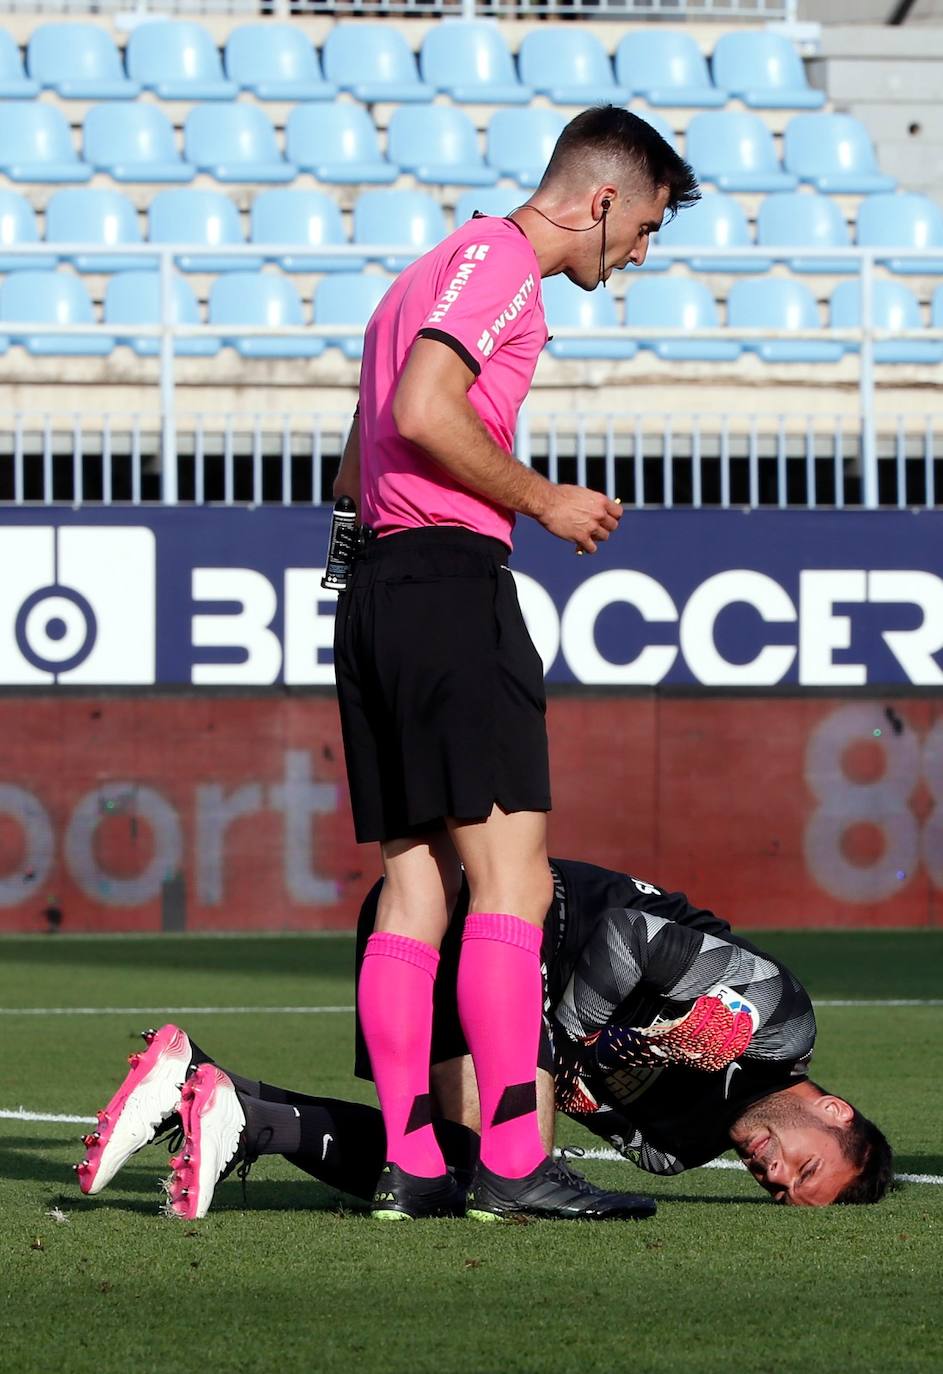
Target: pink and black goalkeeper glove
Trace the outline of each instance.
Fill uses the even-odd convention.
[[[612,1071],[624,1066],[662,1067],[674,1064],[706,1072],[720,1071],[745,1052],[753,1035],[754,1023],[748,1011],[732,1011],[719,996],[701,995],[687,1014],[673,1021],[658,1023],[643,1029],[621,1026],[608,1026],[585,1042],[595,1047],[597,1063],[603,1071]]]

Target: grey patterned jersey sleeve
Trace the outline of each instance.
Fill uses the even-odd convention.
[[[815,1020],[811,1003],[802,985],[779,963],[737,943],[637,909],[614,909],[607,912],[580,953],[572,975],[555,1010],[555,1021],[574,1041],[593,1034],[613,1020],[618,1009],[639,990],[670,1002],[690,1002],[721,983],[746,998],[757,1010],[759,1023],[744,1058],[791,1062],[811,1052],[815,1037]]]

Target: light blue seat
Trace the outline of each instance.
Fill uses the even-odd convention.
[[[434,96],[433,88],[419,79],[415,57],[401,31],[388,21],[377,23],[335,23],[329,31],[321,54],[325,76],[343,90],[348,91],[358,100],[368,103],[387,101],[399,104],[429,102]]]
[[[558,139],[566,123],[564,117],[555,110],[534,108],[498,110],[493,114],[488,128],[486,162],[504,176],[513,178],[521,186],[531,188],[538,185]]]
[[[815,299],[803,283],[789,279],[768,277],[754,280],[739,280],[732,285],[728,298],[728,325],[735,339],[737,328],[771,328],[784,331],[822,328],[822,324]],[[744,350],[756,352],[767,363],[818,362],[834,362],[841,358],[843,351],[842,343],[826,340],[742,339]]]
[[[142,24],[133,29],[128,40],[125,57],[128,75],[146,89],[153,90],[162,100],[230,100],[236,96],[238,89],[235,83],[224,79],[219,53],[209,33],[200,25],[193,22],[161,19]]]
[[[104,319],[107,324],[134,326],[150,326],[161,324],[161,297],[160,274],[155,271],[130,271],[111,277],[107,285],[104,304]],[[188,283],[174,272],[171,279],[171,319],[178,324],[196,325],[202,323],[198,303]],[[221,347],[219,338],[174,337],[174,353],[183,356],[215,356]],[[140,356],[154,356],[160,352],[160,339],[156,336],[123,336],[117,342],[132,347]]]
[[[631,90],[616,84],[609,56],[595,35],[586,30],[577,30],[567,27],[544,26],[525,34],[518,53],[518,66],[521,80],[538,93],[548,96],[554,105],[575,105],[586,106],[599,102],[626,104],[631,96]]]
[[[301,170],[312,172],[319,181],[327,183],[349,184],[367,183],[378,184],[388,183],[397,179],[398,169],[381,156],[375,128],[366,110],[357,104],[339,103],[327,105],[300,105],[292,110],[286,123],[285,143],[287,159]]]
[[[91,169],[78,158],[72,143],[70,128],[61,111],[54,106],[37,101],[28,103],[14,102],[0,105],[0,168],[11,180],[25,182],[84,182],[91,176]]]
[[[857,220],[857,241],[860,246],[938,250],[936,256],[913,258],[899,258],[891,255],[883,259],[893,272],[901,274],[940,274],[943,269],[943,214],[935,203],[924,196],[916,194],[877,194],[864,199],[859,206]]]
[[[191,181],[196,170],[182,159],[176,145],[173,127],[167,117],[156,105],[140,101],[130,101],[115,105],[102,105],[91,108],[86,115],[83,132],[84,158],[96,171],[105,172],[118,182],[179,183]]]
[[[428,195],[420,191],[379,189],[362,192],[354,209],[354,242],[365,245],[394,244],[410,244],[415,251],[408,256],[392,255],[381,259],[384,269],[397,273],[446,236],[446,225],[441,207]]]
[[[559,273],[546,279],[540,284],[549,333],[561,327],[574,327],[584,331],[584,336],[550,340],[546,348],[553,357],[563,358],[628,359],[637,353],[637,344],[629,338],[593,338],[594,330],[619,326],[615,299],[604,289],[586,292]]]
[[[244,242],[238,212],[233,202],[222,192],[184,188],[159,191],[154,197],[149,208],[149,242],[157,244],[177,244],[210,249],[228,245],[243,246]],[[185,271],[217,272],[259,270],[263,260],[250,255],[228,257],[210,252],[186,251],[176,256],[177,264]]]
[[[717,41],[712,54],[712,72],[715,83],[754,108],[775,108],[818,109],[825,103],[824,93],[809,86],[802,62],[794,45],[781,35],[757,29],[746,29],[723,34]]]
[[[457,102],[479,102],[489,104],[527,104],[534,92],[518,81],[512,57],[496,24],[483,21],[454,19],[440,22],[427,31],[420,52],[420,72],[423,80],[436,90],[444,92]]]
[[[646,109],[637,109],[630,112],[647,123],[676,151],[678,147],[676,133],[665,117],[654,111]]]
[[[53,193],[46,207],[45,236],[47,244],[80,243],[104,247],[141,244],[142,240],[136,209],[120,191],[106,189],[68,188]],[[69,254],[67,260],[80,272],[121,272],[134,269],[156,268],[155,258],[123,256],[92,251]]]
[[[713,182],[722,190],[747,192],[789,190],[796,186],[797,178],[792,171],[784,171],[778,160],[772,136],[767,126],[759,116],[751,113],[728,111],[712,111],[694,115],[687,128],[686,157],[702,180]]]
[[[826,196],[801,192],[785,192],[768,195],[761,204],[757,218],[757,240],[760,245],[809,248],[846,247],[850,244],[848,226],[836,201]],[[844,273],[857,271],[856,262],[849,260],[821,258],[805,254],[788,259],[789,270],[799,273]]]
[[[472,189],[462,192],[456,201],[454,212],[454,227],[459,227],[473,217],[476,210],[487,216],[505,217],[513,210],[519,207],[526,198],[518,187],[502,187],[496,186]]]
[[[25,76],[19,49],[10,34],[0,28],[0,99],[27,99],[37,95],[40,88],[39,83]]]
[[[896,184],[894,178],[881,174],[870,138],[864,126],[851,115],[822,113],[796,115],[787,124],[784,134],[784,166],[802,181],[810,182],[826,194],[855,193],[867,194],[893,190]]]
[[[273,328],[302,326],[307,323],[297,291],[290,279],[280,274],[240,272],[218,278],[211,288],[209,300],[209,323],[221,326],[269,326]],[[312,358],[320,355],[326,347],[323,339],[315,337],[285,336],[245,336],[236,333],[223,339],[225,344],[236,349],[242,357],[261,358],[287,357],[296,358]]]
[[[931,327],[935,329],[943,329],[943,284],[934,291],[931,301]]]
[[[224,68],[227,77],[241,88],[251,90],[258,99],[302,102],[334,99],[336,87],[323,79],[316,50],[301,30],[290,24],[269,22],[241,25],[232,30],[227,41],[224,56]]]
[[[873,323],[876,328],[895,331],[918,330],[924,327],[918,302],[908,288],[901,283],[878,278],[873,283]],[[895,364],[935,364],[943,361],[943,343],[916,339],[892,339],[875,341],[874,354],[876,362]],[[850,328],[859,326],[862,318],[860,291],[860,281],[844,281],[836,287],[831,297],[830,316],[833,328]],[[850,352],[860,352],[860,344],[847,342],[845,346]]]
[[[483,162],[478,147],[476,132],[468,116],[461,111],[452,107],[432,106],[427,108],[399,107],[392,115],[388,131],[388,149],[390,158],[401,168],[412,173],[418,181],[431,184],[494,185],[498,178],[497,173]]]
[[[348,325],[365,326],[390,285],[391,277],[364,273],[360,274],[337,274],[323,279],[317,287],[314,297],[313,310],[314,323],[318,325]],[[325,339],[326,345],[337,347],[349,358],[359,360],[363,351],[362,337],[347,336],[329,337]]]
[[[261,191],[254,197],[250,213],[251,225],[250,238],[253,243],[269,247],[282,244],[297,248],[302,245],[313,250],[323,246],[348,244],[339,208],[335,200],[324,192],[279,188]],[[358,270],[365,265],[365,260],[349,257],[329,257],[315,252],[293,252],[281,253],[276,260],[285,271],[321,272],[350,271]]]
[[[25,197],[18,192],[2,188],[0,192],[0,273],[32,269],[50,269],[56,266],[56,258],[41,253],[17,255],[3,253],[4,248],[39,243],[39,237],[34,210]]]
[[[753,240],[742,208],[734,198],[720,193],[706,192],[698,202],[684,209],[673,219],[667,221],[657,235],[656,245],[660,248],[694,248],[733,249],[753,246]],[[770,271],[771,260],[734,255],[715,259],[694,255],[688,261],[692,270],[742,273]]]
[[[642,278],[631,286],[626,298],[625,318],[627,329],[631,334],[633,327],[651,328],[658,327],[690,330],[718,327],[719,321],[714,297],[704,283],[690,278],[673,276],[658,281]],[[639,346],[653,350],[659,358],[671,361],[732,361],[740,355],[741,346],[738,340],[669,339],[665,340],[639,340]]]
[[[689,34],[675,30],[663,30],[655,26],[645,26],[631,31],[622,38],[615,53],[615,73],[618,84],[636,94],[642,94],[650,104],[657,106],[694,107],[717,107],[726,104],[727,94],[712,83],[705,58],[696,42]]]
[[[298,170],[282,158],[273,126],[263,111],[256,104],[234,103],[226,105],[196,105],[187,116],[184,127],[185,155],[188,162],[222,182],[255,182],[284,183],[294,180]]]
[[[44,87],[54,89],[61,98],[106,100],[134,98],[139,92],[140,85],[126,78],[118,50],[108,33],[98,25],[90,23],[49,23],[41,25],[32,32],[27,49],[27,67],[31,77]]]
[[[24,346],[32,355],[103,355],[111,352],[115,344],[113,337],[101,334],[81,336],[30,334],[28,324],[86,325],[96,323],[92,303],[81,281],[71,273],[62,271],[21,271],[8,274],[0,288],[0,320],[6,325],[17,323],[28,327],[21,330],[7,330],[14,343]]]

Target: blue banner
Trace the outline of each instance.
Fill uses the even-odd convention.
[[[713,687],[943,685],[943,512],[723,511],[627,511],[620,530],[595,555],[582,557],[526,519],[519,522],[512,562],[526,619],[552,682],[612,685],[700,684]],[[334,597],[320,588],[330,513],[326,509],[86,508],[75,511],[51,507],[0,511],[0,683],[7,686],[192,684],[197,686],[330,684]]]

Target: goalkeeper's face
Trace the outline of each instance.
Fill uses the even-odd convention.
[[[752,1175],[777,1203],[796,1206],[825,1206],[832,1202],[855,1177],[855,1166],[843,1155],[841,1134],[853,1117],[853,1108],[842,1099],[823,1093],[811,1098],[798,1085],[772,1094],[749,1107],[729,1130],[733,1144]]]

